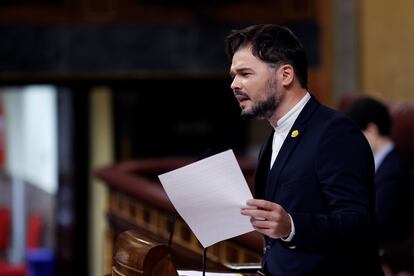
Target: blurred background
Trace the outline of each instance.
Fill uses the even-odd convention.
[[[110,189],[94,176],[94,171],[103,166],[144,158],[184,157],[195,158],[211,147],[232,148],[239,157],[255,159],[259,145],[270,132],[266,122],[240,121],[238,105],[230,92],[229,63],[224,53],[224,38],[231,30],[258,23],[277,23],[289,26],[299,36],[308,52],[310,92],[323,103],[334,108],[347,95],[370,95],[388,102],[403,102],[414,104],[414,77],[414,61],[411,57],[414,41],[411,31],[414,26],[414,2],[410,0],[387,1],[383,0],[121,0],[0,0],[0,211],[4,213],[0,221],[0,257],[9,265],[26,270],[30,249],[37,249],[35,256],[49,260],[56,265],[54,275],[102,275],[110,273],[110,257],[106,254],[108,226],[106,214]]]

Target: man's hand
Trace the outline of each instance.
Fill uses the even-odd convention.
[[[255,229],[257,231],[269,237],[274,238],[284,238],[288,237],[291,231],[291,223],[289,215],[284,209],[283,207],[278,204],[265,200],[251,199],[246,202],[248,206],[256,207],[257,209],[246,208],[242,208],[241,213],[243,215],[250,216],[252,225]]]

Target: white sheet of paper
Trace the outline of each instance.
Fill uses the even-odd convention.
[[[241,215],[240,213],[241,207],[246,206],[246,201],[252,198],[251,192],[239,166],[236,158],[232,150],[228,150],[223,152],[209,157],[172,171],[162,174],[158,176],[170,200],[178,212],[191,229],[204,248],[219,242],[254,230],[250,222],[250,217]]]

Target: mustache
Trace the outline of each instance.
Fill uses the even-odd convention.
[[[237,91],[239,90],[233,92],[234,96],[242,96],[250,99],[249,95],[246,93],[242,91]]]

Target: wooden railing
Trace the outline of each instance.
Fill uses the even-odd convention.
[[[124,230],[134,229],[144,235],[163,240],[167,243],[172,229],[172,222],[177,214],[158,180],[157,175],[186,165],[194,161],[189,159],[167,158],[169,159],[151,159],[128,161],[98,169],[95,174],[106,183],[110,190],[107,217],[110,226],[106,241],[107,249],[106,253],[108,258],[112,259],[115,240]],[[219,267],[227,263],[255,263],[261,260],[263,246],[262,237],[257,233],[252,232],[218,243],[208,248],[207,256],[210,267]],[[197,239],[183,220],[178,217],[174,225],[174,234],[172,239],[173,257],[178,268],[199,268],[201,264],[201,258],[203,249]],[[250,160],[238,160],[248,183],[251,185],[255,166],[255,162]]]

